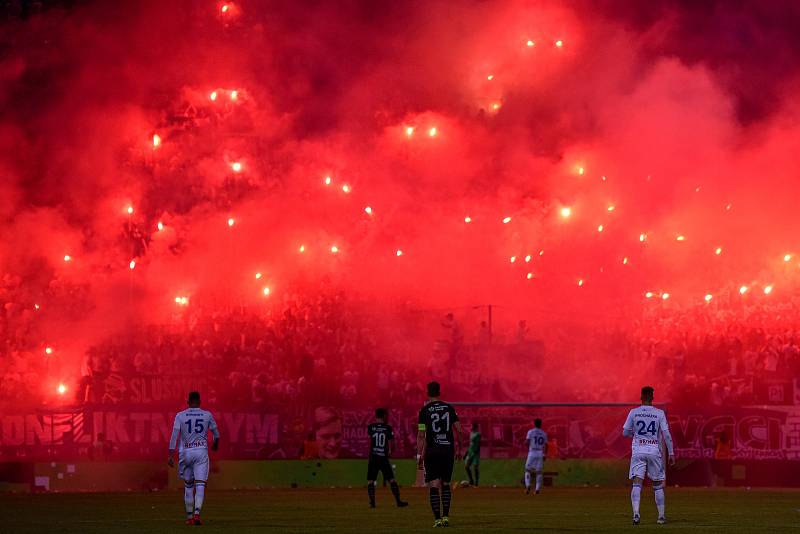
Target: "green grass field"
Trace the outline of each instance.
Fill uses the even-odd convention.
[[[0,495],[0,532],[19,533],[105,533],[112,532],[165,533],[200,528],[207,532],[233,532],[240,534],[255,532],[424,532],[430,530],[433,522],[425,489],[403,487],[403,497],[412,503],[406,509],[393,507],[390,493],[385,488],[378,488],[378,509],[368,509],[365,489],[289,489],[254,491],[214,491],[212,486],[207,493],[203,527],[184,526],[182,495],[175,492],[112,494],[72,494]],[[667,489],[668,526],[657,526],[651,488],[645,488],[642,501],[642,526],[630,526],[629,491],[622,489],[550,489],[537,496],[525,496],[520,490],[483,488],[455,491],[451,513],[451,529],[486,533],[516,531],[552,532],[557,531],[616,532],[630,529],[711,532],[777,532],[797,529],[800,524],[800,491],[795,490],[693,489]]]

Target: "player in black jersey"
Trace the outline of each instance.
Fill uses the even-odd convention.
[[[430,485],[430,503],[435,519],[434,527],[449,527],[449,511],[451,499],[451,490],[450,485],[455,457],[460,454],[462,429],[455,411],[452,406],[440,400],[440,383],[432,382],[426,386],[429,400],[419,412],[417,446],[419,467],[424,467],[426,483]]]
[[[394,438],[392,427],[387,424],[387,411],[383,408],[378,408],[375,413],[376,421],[368,426],[368,435],[370,439],[370,451],[367,474],[370,507],[375,509],[375,483],[379,472],[383,474],[384,481],[388,481],[398,507],[405,507],[409,504],[401,500],[398,485],[395,480],[389,457]]]

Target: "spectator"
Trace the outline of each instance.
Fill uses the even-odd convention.
[[[316,459],[320,457],[320,452],[314,431],[308,434],[308,435],[305,441],[303,442],[300,453],[300,459],[303,460]]]

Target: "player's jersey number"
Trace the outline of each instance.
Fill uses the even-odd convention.
[[[636,420],[637,430],[637,434],[641,436],[649,435],[654,436],[657,434],[657,430],[656,421],[650,421],[649,425],[646,421],[640,420]]]
[[[375,447],[384,447],[386,444],[386,434],[382,433],[375,433],[373,436]]]
[[[195,433],[202,434],[205,428],[204,423],[202,419],[188,419],[184,422],[187,427],[187,433],[192,434],[193,428]]]
[[[543,446],[545,442],[545,441],[544,437],[540,436],[536,436],[532,438],[534,439],[533,440],[536,445]]]
[[[449,411],[442,414],[434,413],[431,414],[431,427],[433,431],[437,433],[444,432],[449,432],[450,428],[450,422]],[[444,427],[443,431],[440,423],[444,423]]]

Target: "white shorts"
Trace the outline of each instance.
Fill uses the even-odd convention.
[[[631,458],[629,477],[630,479],[639,478],[644,479],[645,475],[653,481],[665,481],[665,472],[663,459],[660,455],[642,454],[633,454]]]
[[[210,464],[207,448],[196,448],[194,449],[188,449],[181,451],[179,455],[178,472],[180,478],[186,482],[194,482],[195,480],[208,481],[209,466]]]
[[[544,457],[540,455],[529,454],[526,461],[525,470],[530,471],[539,472],[543,470]]]

